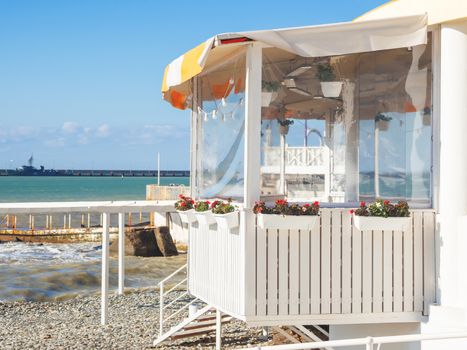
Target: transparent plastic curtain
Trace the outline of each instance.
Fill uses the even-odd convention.
[[[204,198],[231,198],[241,200],[243,196],[244,176],[244,137],[245,115],[245,55],[241,54],[229,60],[214,70],[198,78],[199,93],[197,97],[198,101],[197,108],[198,127],[197,183],[197,196]]]
[[[298,201],[319,200],[323,202],[356,204],[360,200],[372,200],[383,197],[392,200],[408,200],[412,205],[424,207],[431,205],[432,125],[431,118],[431,37],[427,44],[414,47],[339,56],[314,58],[304,58],[276,49],[263,49],[262,106],[261,191],[263,195],[286,195],[289,199]]]
[[[362,78],[360,82],[360,95],[364,96],[371,86],[375,89],[385,87],[388,93],[372,100],[373,108],[367,108],[369,101],[365,98],[361,99],[363,106],[360,121],[360,183],[359,190],[362,199],[387,198],[395,200],[406,199],[416,206],[429,206],[431,201],[432,134],[431,77],[431,39],[428,44],[407,49],[391,50],[385,55],[379,53],[367,54],[361,57],[359,68]],[[392,60],[391,64],[387,64],[388,59]]]

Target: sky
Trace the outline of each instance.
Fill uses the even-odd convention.
[[[25,164],[30,155],[34,155],[35,164],[57,169],[156,169],[157,151],[161,153],[161,169],[189,169],[189,113],[175,109],[161,98],[160,87],[165,66],[181,54],[217,33],[276,28],[348,21],[385,2],[380,0],[286,1],[232,1],[82,0],[77,1],[47,0],[0,0],[0,168],[15,168]]]

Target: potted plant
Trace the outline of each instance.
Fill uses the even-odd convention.
[[[294,121],[289,119],[285,119],[281,120],[282,119],[277,119],[277,120],[279,124],[279,130],[281,135],[287,135],[289,131],[289,126],[294,124]]]
[[[272,81],[262,81],[262,107],[268,107],[272,101],[273,101],[277,98],[278,94],[278,90],[279,90],[281,86],[280,82]]]
[[[210,209],[211,202],[207,200],[205,201],[197,201],[194,205],[194,209],[198,222],[203,225],[203,224],[209,226],[215,223],[215,220]]]
[[[359,230],[405,231],[410,227],[411,220],[410,216],[409,207],[406,201],[399,201],[396,205],[387,200],[378,200],[368,206],[367,206],[365,202],[361,202],[359,208],[355,210],[350,210],[353,217],[354,226]]]
[[[235,228],[239,226],[239,220],[238,213],[232,204],[231,198],[226,202],[218,201],[214,201],[211,205],[211,210],[215,219],[217,223],[218,227],[230,230]]]
[[[318,70],[317,77],[320,81],[322,91],[324,97],[328,97],[337,98],[340,94],[342,89],[343,81],[337,81],[333,70],[330,64],[318,64]]]
[[[256,203],[253,209],[254,213],[257,214],[257,226],[264,229],[283,229],[287,230],[291,229],[306,230],[312,229],[318,220],[319,210],[320,207],[317,201],[311,204],[305,204],[302,206],[296,203],[290,204],[285,200],[276,200],[274,207],[268,207],[264,202],[260,201]]]
[[[194,200],[191,198],[182,194],[178,195],[179,200],[175,203],[175,208],[179,215],[181,220],[182,224],[186,224],[189,225],[194,222],[196,222],[196,219],[194,215]]]

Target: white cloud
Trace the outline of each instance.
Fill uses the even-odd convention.
[[[110,128],[108,124],[101,124],[96,130],[96,136],[100,138],[105,138],[109,136],[110,132]]]
[[[78,132],[81,128],[81,127],[78,123],[69,121],[64,123],[61,129],[62,129],[63,133],[68,134],[73,134]]]

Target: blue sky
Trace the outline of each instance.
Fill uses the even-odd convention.
[[[189,169],[189,121],[187,113],[174,109],[161,99],[160,88],[163,71],[166,64],[187,50],[216,33],[317,24],[351,20],[360,14],[385,2],[380,0],[289,1],[285,2],[263,1],[164,1],[148,0],[122,1],[86,0],[72,1],[0,0],[0,168],[23,165],[32,152],[37,165],[42,164],[49,168],[97,168],[154,169],[158,150],[162,155],[162,169]]]

